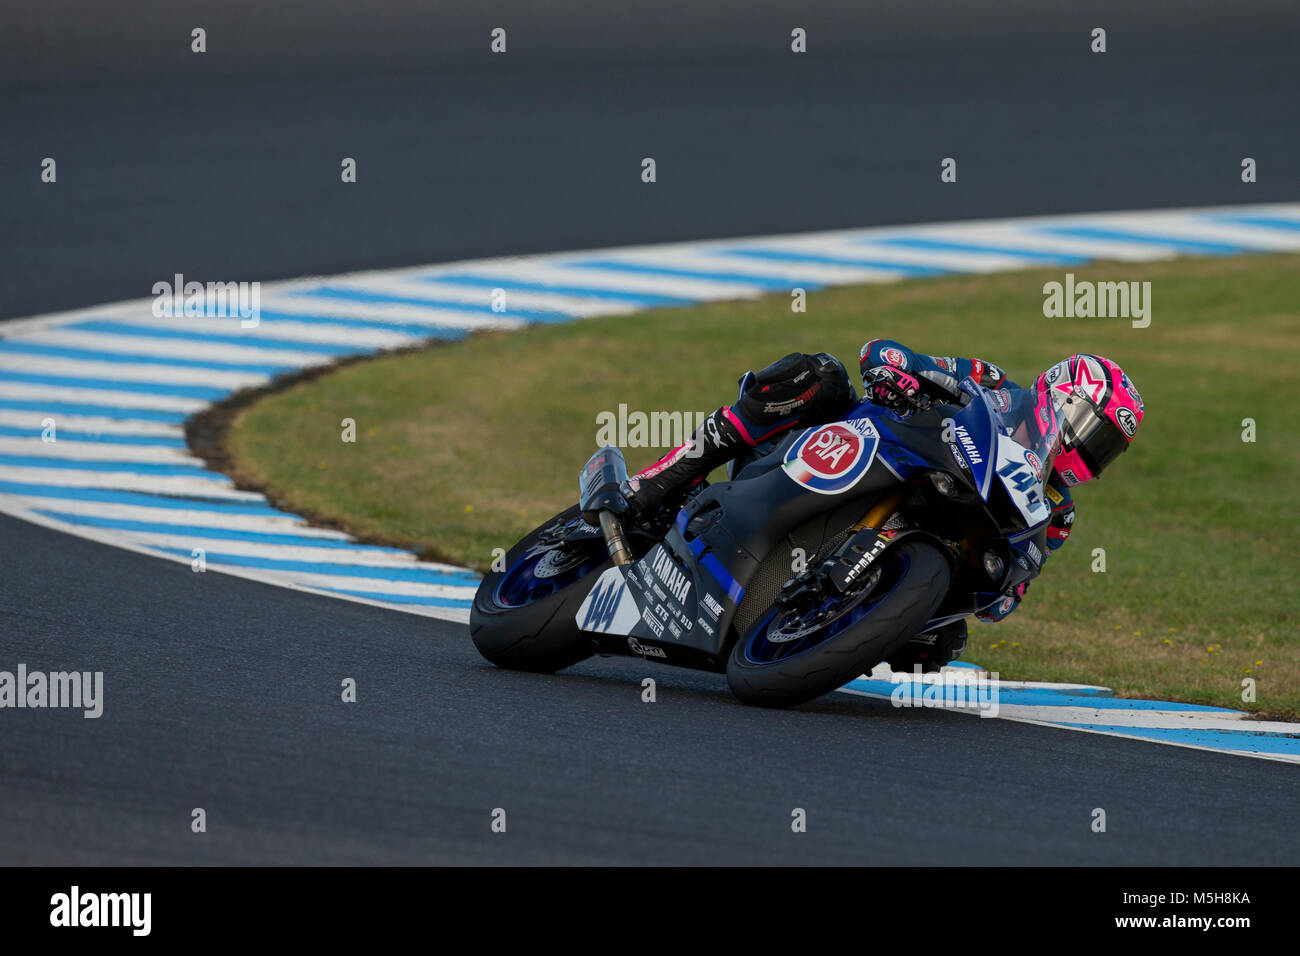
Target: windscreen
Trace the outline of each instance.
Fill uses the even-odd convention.
[[[1000,434],[997,456],[997,472],[1021,515],[1029,526],[1037,525],[1048,516],[1049,510],[1045,500],[1044,484],[1051,472],[1053,462],[1060,445],[1059,423],[1053,406],[1046,396],[1040,401],[1036,391],[1015,389],[1011,390],[987,390],[986,395],[992,405]]]

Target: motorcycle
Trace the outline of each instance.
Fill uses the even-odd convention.
[[[759,445],[729,465],[726,480],[693,488],[675,513],[663,510],[656,521],[633,520],[620,486],[628,475],[621,451],[610,445],[597,450],[579,474],[579,502],[524,537],[479,585],[471,613],[471,637],[483,657],[500,667],[554,673],[594,654],[631,656],[657,663],[725,673],[731,692],[746,704],[783,708],[815,699],[868,672],[906,642],[994,604],[1008,589],[1035,576],[1044,556],[1050,507],[1043,496],[1059,434],[1054,409],[1029,391],[988,390],[967,377],[954,392],[903,415],[863,399],[840,421],[809,427]]]

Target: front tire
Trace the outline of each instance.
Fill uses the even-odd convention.
[[[865,593],[838,598],[842,605],[828,609],[825,625],[802,626],[799,618],[774,606],[736,641],[725,669],[730,689],[743,703],[766,707],[789,707],[812,700],[848,683],[885,658],[914,635],[930,619],[948,592],[950,577],[948,561],[934,545],[916,540],[902,542],[880,556],[881,578]]]
[[[482,656],[498,667],[549,674],[590,657],[594,649],[592,637],[579,629],[574,617],[586,595],[610,563],[603,538],[590,538],[572,545],[557,559],[561,547],[546,547],[547,535],[582,522],[576,505],[527,535],[506,556],[504,572],[490,572],[481,581],[471,610],[470,627],[472,640]],[[535,573],[549,561],[551,565],[546,573]]]

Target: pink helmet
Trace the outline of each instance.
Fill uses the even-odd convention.
[[[1076,354],[1050,368],[1035,380],[1040,407],[1050,401],[1060,425],[1061,443],[1052,465],[1067,485],[1083,483],[1099,476],[1109,463],[1125,451],[1135,435],[1144,413],[1141,395],[1118,365],[1106,358],[1091,354]]]

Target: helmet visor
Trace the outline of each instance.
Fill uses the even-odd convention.
[[[1127,449],[1129,442],[1121,430],[1090,402],[1072,394],[1059,409],[1062,435],[1065,446],[1078,452],[1094,476],[1100,475],[1109,464]]]

